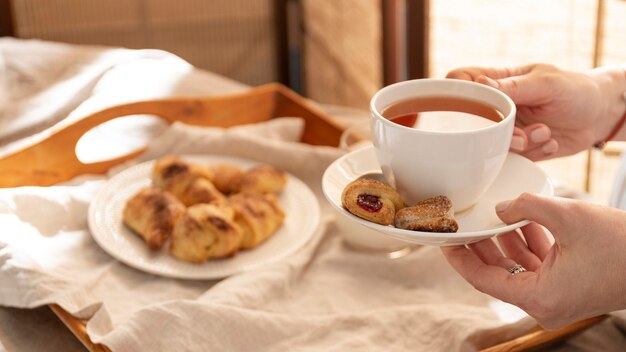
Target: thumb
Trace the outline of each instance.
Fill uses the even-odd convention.
[[[539,85],[534,75],[526,74],[524,75],[507,77],[495,79],[485,76],[478,77],[476,81],[488,85],[501,91],[510,97],[516,105],[530,105],[534,104],[543,97],[544,93],[543,89],[543,85]]]
[[[496,206],[496,212],[499,218],[506,224],[510,224],[524,220],[530,220],[546,227],[548,230],[557,232],[565,223],[566,213],[566,200],[560,198],[543,196],[530,193],[523,193],[517,199],[500,202]]]

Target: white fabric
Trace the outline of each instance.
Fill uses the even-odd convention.
[[[174,55],[158,50],[133,50],[86,46],[78,46],[33,40],[20,40],[6,37],[0,39],[0,147],[0,155],[19,149],[23,146],[34,143],[52,132],[89,114],[110,106],[133,101],[173,96],[185,96],[223,94],[245,90],[247,86],[207,72],[198,70]]]
[[[471,348],[471,335],[504,325],[489,305],[493,300],[479,293],[453,273],[436,248],[423,248],[403,259],[392,260],[350,252],[341,245],[340,239],[332,230],[326,231],[334,212],[323,201],[320,188],[321,172],[341,153],[334,148],[316,147],[295,143],[303,126],[300,120],[283,119],[264,124],[224,130],[174,125],[154,142],[144,158],[157,157],[169,152],[184,153],[208,152],[244,157],[269,162],[292,173],[310,185],[323,203],[323,221],[315,238],[302,250],[288,260],[218,282],[193,282],[167,279],[144,274],[119,263],[104,253],[92,240],[86,228],[86,214],[90,197],[104,182],[94,178],[69,186],[29,187],[0,190],[0,221],[5,229],[0,236],[0,304],[17,307],[33,307],[56,302],[73,314],[89,321],[88,329],[93,341],[104,343],[115,351],[146,350],[177,350],[202,351],[208,348],[228,350],[284,350],[294,348],[313,350],[394,350],[417,349],[461,350]]]
[[[322,170],[341,153],[332,148],[296,144],[302,128],[301,120],[285,119],[253,126],[244,126],[228,130],[172,125],[159,136],[139,161],[170,153],[202,152],[233,155],[269,162],[287,170],[306,182],[315,192],[323,208],[323,220],[313,240],[288,260],[222,280],[196,282],[168,279],[142,273],[113,260],[94,243],[87,229],[86,211],[91,197],[105,181],[104,176],[85,176],[63,185],[45,188],[29,187],[0,190],[0,306],[32,308],[55,302],[79,318],[89,319],[88,332],[94,341],[104,343],[114,351],[165,351],[248,350],[433,351],[473,350],[518,335],[534,325],[529,319],[513,325],[502,322],[509,310],[514,316],[517,311],[476,291],[449,268],[436,248],[422,248],[396,261],[346,250],[332,220],[334,215],[319,192]],[[211,94],[243,90],[245,86],[194,69],[176,57],[163,52],[118,50],[6,39],[0,39],[0,89],[8,86],[16,92],[0,92],[0,125],[0,138],[9,143],[1,152],[6,153],[45,135],[64,124],[109,105],[132,100],[174,95]],[[52,335],[22,341],[12,338],[5,348],[44,350],[58,346],[44,343],[60,337],[51,329],[32,329],[32,334],[48,332]],[[8,325],[9,310],[0,315],[0,327]],[[17,338],[26,340],[23,330],[15,330]],[[35,132],[35,137],[21,138]]]

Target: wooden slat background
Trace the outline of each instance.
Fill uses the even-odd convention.
[[[276,61],[276,39],[273,0],[175,0],[109,0],[105,1],[91,0],[13,0],[15,35],[22,38],[35,38],[79,44],[95,44],[136,48],[158,48],[177,54],[197,67],[209,70],[251,85],[257,85],[278,80]]]

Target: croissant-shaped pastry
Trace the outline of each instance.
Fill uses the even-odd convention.
[[[224,194],[229,194],[234,193],[238,190],[235,189],[241,178],[244,173],[243,169],[237,166],[230,164],[218,164],[210,167],[210,169],[214,175],[213,183],[218,190]]]
[[[251,192],[242,192],[229,197],[229,201],[235,210],[235,221],[241,228],[243,232],[243,236],[241,248],[248,249],[255,247],[268,238],[273,235],[277,228],[282,224],[285,214],[278,202],[273,194],[263,194]]]
[[[414,206],[404,208],[396,213],[395,222],[396,227],[409,230],[429,232],[458,232],[458,225],[453,216],[453,205],[450,199],[444,196],[437,196],[426,199],[419,202]]]
[[[150,249],[155,250],[161,249],[165,241],[170,238],[174,225],[185,209],[182,203],[170,194],[159,189],[150,187],[141,190],[127,201],[123,213],[123,220],[125,224],[141,237],[144,239]]]
[[[242,240],[242,230],[234,221],[234,212],[233,208],[211,204],[195,204],[187,209],[176,224],[171,238],[170,253],[173,257],[186,261],[197,263],[203,262],[210,258],[220,258],[235,255],[239,248]]]
[[[166,188],[169,183],[176,182],[177,177],[191,175],[195,177],[202,178],[212,181],[214,177],[213,172],[208,168],[198,164],[189,162],[182,160],[175,156],[164,156],[156,161],[153,170],[152,177],[155,187]]]
[[[200,203],[204,203],[217,202],[225,200],[224,196],[212,183],[214,176],[211,170],[198,164],[190,163],[171,156],[166,156],[156,161],[152,175],[154,185],[171,193],[181,201],[185,206],[189,206]]]
[[[377,180],[364,178],[358,179],[348,184],[344,189],[342,195],[342,204],[348,211],[354,215],[369,221],[384,225],[393,225],[396,212],[404,207],[402,199],[396,190],[387,184]]]
[[[197,179],[190,180],[185,189],[177,194],[178,198],[187,206],[189,206],[201,203],[221,203],[225,202],[226,198],[213,184],[211,181],[201,178],[195,178]]]
[[[285,187],[287,180],[286,172],[277,169],[269,165],[259,165],[248,170],[241,176],[233,180],[232,188],[234,192],[246,192],[269,193],[278,193]]]

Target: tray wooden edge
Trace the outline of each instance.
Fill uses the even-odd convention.
[[[557,330],[547,330],[540,328],[521,336],[487,348],[480,350],[482,352],[514,352],[534,350],[552,345],[562,341],[572,336],[580,333],[590,327],[599,323],[608,318],[608,315],[602,315],[580,321]]]
[[[56,304],[50,304],[49,307],[52,311],[61,321],[86,348],[88,350],[92,352],[111,352],[109,348],[101,344],[94,344],[89,337],[87,333],[86,322],[75,317]]]
[[[221,127],[226,128],[244,124],[257,123],[280,117],[299,117],[305,120],[304,130],[300,140],[304,143],[319,145],[337,146],[343,129],[329,117],[314,105],[279,83],[271,83],[239,93],[219,96],[197,97],[184,97],[134,102],[110,107],[84,117],[70,125],[55,130],[48,136],[29,146],[0,158],[0,187],[39,186],[47,186],[70,180],[74,177],[85,174],[103,174],[111,168],[140,154],[142,150],[123,155],[113,159],[90,163],[82,163],[74,152],[81,137],[97,126],[117,118],[132,115],[153,115],[169,123],[180,121],[192,125]]]

